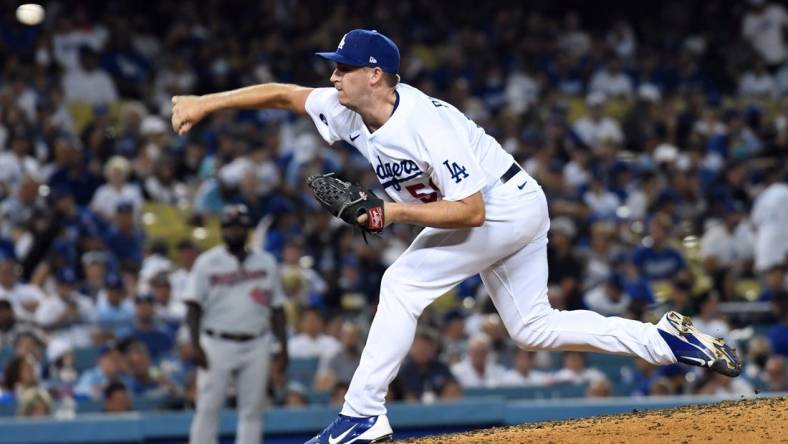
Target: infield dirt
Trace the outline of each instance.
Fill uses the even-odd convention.
[[[766,398],[754,400],[730,401],[707,405],[682,407],[668,410],[653,410],[617,415],[566,421],[546,422],[480,430],[461,434],[436,436],[400,442],[424,444],[475,444],[498,443],[512,444],[529,443],[570,443],[574,444],[597,443],[674,443],[679,444],[702,443],[788,443],[788,398]]]

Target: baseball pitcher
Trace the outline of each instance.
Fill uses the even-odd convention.
[[[182,135],[209,113],[230,108],[280,108],[311,117],[321,136],[329,143],[344,141],[354,146],[370,163],[382,187],[393,202],[384,202],[371,193],[329,175],[309,178],[318,201],[333,214],[368,231],[378,231],[395,222],[426,226],[402,255],[386,271],[381,282],[380,300],[360,362],[350,385],[340,416],[308,443],[370,443],[392,439],[384,402],[385,394],[413,340],[419,315],[431,302],[467,278],[479,273],[511,337],[523,348],[533,350],[563,350],[592,351],[633,355],[659,366],[679,362],[708,367],[727,375],[738,375],[742,363],[724,342],[699,332],[687,317],[670,311],[657,325],[614,317],[604,317],[592,311],[561,311],[551,308],[547,296],[547,235],[549,228],[548,204],[541,188],[492,137],[452,105],[399,82],[400,54],[396,44],[380,32],[358,29],[345,34],[335,51],[316,54],[335,63],[331,88],[312,88],[283,84],[262,84],[219,94],[173,97],[172,127]]]

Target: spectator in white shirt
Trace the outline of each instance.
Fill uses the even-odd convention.
[[[360,359],[362,338],[361,330],[358,325],[352,322],[347,321],[342,324],[340,331],[340,337],[342,349],[331,358],[327,359],[321,358],[315,378],[314,383],[315,389],[320,390],[327,390],[332,388],[338,383],[349,384],[355,370],[358,365]]]
[[[604,183],[600,177],[594,176],[591,181],[589,189],[583,194],[583,200],[590,209],[593,215],[598,218],[611,218],[615,216],[616,211],[620,204],[620,200],[617,195],[606,188]]]
[[[700,241],[701,253],[706,270],[713,273],[736,266],[741,266],[754,257],[754,233],[747,220],[743,209],[740,204],[730,203],[727,207],[722,222],[710,223]]]
[[[701,119],[696,121],[693,127],[693,132],[697,133],[705,138],[709,138],[713,136],[726,134],[727,130],[725,124],[721,121],[718,109],[710,105],[703,110]]]
[[[638,186],[627,196],[626,205],[630,212],[630,217],[634,220],[643,220],[645,217],[649,208],[657,199],[661,191],[660,184],[660,177],[652,171],[646,171],[641,175]]]
[[[509,107],[515,114],[522,115],[534,104],[538,101],[540,92],[540,84],[529,73],[523,70],[518,70],[510,74],[507,80],[504,96]]]
[[[782,68],[775,73],[775,81],[778,95],[784,95],[788,93],[788,63],[785,63]]]
[[[737,397],[751,396],[753,393],[753,386],[744,378],[731,378],[717,373],[709,372],[709,380],[695,393],[703,395]]]
[[[784,262],[788,253],[788,201],[788,185],[780,175],[779,170],[776,168],[767,175],[769,184],[755,199],[751,213],[750,220],[756,229],[755,242],[755,270],[760,271],[765,271]]]
[[[593,92],[587,98],[586,102],[589,109],[589,115],[581,118],[575,123],[573,128],[582,142],[591,147],[592,151],[596,151],[603,139],[606,138],[618,144],[623,143],[623,133],[618,122],[606,115],[605,106],[607,98],[603,93]]]
[[[303,261],[304,254],[301,240],[294,238],[287,241],[286,242],[282,251],[282,264],[280,272],[283,278],[283,283],[285,292],[291,301],[301,306],[307,306],[319,301],[312,300],[323,295],[327,289],[327,284],[321,275],[311,267],[310,261]]]
[[[774,392],[781,392],[788,391],[788,360],[786,357],[779,355],[774,355],[769,357],[765,365],[765,370],[763,380],[766,385],[767,390]]]
[[[99,67],[97,54],[88,47],[83,47],[80,51],[80,67],[68,70],[62,79],[63,89],[67,100],[82,102],[92,105],[108,105],[118,100],[118,93],[110,75]]]
[[[788,148],[788,94],[781,100],[781,109],[780,114],[775,117],[774,122],[774,129],[776,133],[775,143],[778,149],[784,150]],[[788,92],[788,65],[787,63],[785,68],[786,76],[786,92]]]
[[[16,239],[16,245],[22,244],[22,239],[19,232],[25,232],[29,226],[28,222],[35,212],[35,205],[39,197],[39,188],[41,184],[40,179],[34,176],[26,175],[21,180],[12,196],[5,197],[0,204],[0,236],[10,239]]]
[[[16,318],[10,301],[0,298],[0,349],[13,348],[22,335],[31,335],[37,339],[42,345],[45,341],[45,334],[41,329],[29,322],[19,322]]]
[[[595,380],[606,380],[607,378],[603,373],[596,369],[586,367],[586,354],[581,352],[572,352],[564,352],[563,359],[563,368],[554,374],[554,378],[555,382],[569,382],[577,384],[587,384]]]
[[[742,24],[742,36],[749,41],[757,53],[771,66],[779,65],[788,57],[784,33],[788,31],[788,14],[782,5],[774,3],[768,3],[764,0],[750,0],[751,9],[744,16]]]
[[[588,33],[581,29],[580,15],[575,11],[569,11],[565,18],[565,28],[559,40],[559,47],[574,57],[581,57],[590,51],[591,45],[591,39]]]
[[[41,168],[39,163],[32,155],[34,137],[32,131],[23,126],[15,127],[10,133],[8,140],[8,145],[10,149],[0,151],[0,192],[4,192],[5,195],[12,194],[25,176],[31,176],[35,178],[41,177]]]
[[[610,277],[606,283],[602,285],[598,285],[587,292],[584,296],[584,302],[589,309],[606,316],[621,316],[625,314],[631,301],[630,297],[625,293],[624,289],[623,280],[621,276],[615,274]]]
[[[323,333],[323,328],[324,320],[319,310],[315,308],[307,308],[302,311],[301,315],[300,328],[301,332],[293,337],[288,342],[288,347],[289,353],[292,358],[320,358],[328,360],[341,350],[342,346],[340,342],[332,336]]]
[[[104,289],[99,292],[97,298],[96,319],[98,326],[106,332],[118,337],[125,331],[131,328],[133,324],[134,312],[134,305],[126,290],[125,284],[119,275],[112,273],[107,276],[105,280]]]
[[[503,381],[506,370],[503,366],[496,364],[490,355],[490,341],[486,335],[482,334],[478,334],[471,337],[468,341],[468,352],[465,358],[456,364],[451,366],[451,370],[460,385],[464,388],[484,387],[491,388],[500,386]]]
[[[36,323],[50,332],[53,336],[69,340],[76,347],[86,347],[92,344],[92,335],[95,328],[93,324],[95,320],[95,309],[90,299],[77,292],[77,279],[73,271],[69,269],[62,269],[57,272],[56,277],[55,293],[46,297],[36,311],[35,316]]]
[[[102,251],[88,251],[83,254],[81,258],[81,262],[84,278],[83,285],[81,291],[86,295],[96,300],[97,295],[104,286],[109,264],[111,258],[108,252]]]
[[[10,301],[14,310],[16,318],[21,321],[32,321],[41,301],[44,299],[45,295],[37,286],[25,284],[19,282],[19,276],[20,268],[13,251],[9,251],[5,248],[0,248],[0,299],[4,299]]]
[[[577,146],[572,152],[570,161],[563,168],[563,176],[565,185],[572,191],[576,192],[587,185],[591,178],[591,174],[590,170],[592,158],[591,152],[585,147],[581,146]]]
[[[764,63],[759,61],[755,64],[753,69],[745,72],[741,77],[739,81],[738,93],[741,98],[754,98],[773,99],[777,97],[778,91],[776,80],[766,69]]]
[[[113,220],[119,203],[127,203],[133,206],[136,221],[142,208],[143,202],[143,198],[138,186],[127,182],[130,172],[130,165],[127,159],[120,156],[113,156],[107,163],[104,169],[104,172],[107,182],[96,190],[90,205],[92,209],[98,213],[107,220]]]
[[[617,56],[623,59],[628,59],[635,55],[637,44],[635,34],[630,24],[623,20],[618,20],[608,32],[606,36],[607,43],[615,52]]]
[[[199,247],[190,240],[186,239],[179,242],[176,246],[178,267],[170,275],[170,281],[172,288],[173,297],[177,300],[182,300],[183,292],[185,288],[189,273],[196,259],[200,253]]]
[[[583,281],[583,289],[588,290],[605,283],[613,273],[616,261],[624,252],[622,247],[617,244],[617,239],[614,226],[606,221],[596,221],[591,225],[588,249],[582,253],[583,258],[586,265],[584,270]]]
[[[535,352],[526,350],[518,349],[514,359],[514,367],[506,372],[502,378],[501,385],[506,386],[523,386],[546,385],[551,383],[551,378],[550,373],[534,369]]]
[[[600,69],[595,72],[590,81],[590,91],[604,94],[608,97],[617,97],[630,98],[634,91],[633,83],[629,76],[622,71],[620,62],[616,58],[607,63],[605,67]]]
[[[695,301],[698,308],[698,314],[693,317],[693,324],[699,329],[712,336],[722,338],[729,343],[733,343],[729,336],[730,328],[720,311],[719,307],[720,299],[718,295],[715,291],[709,291],[695,297]]]
[[[604,379],[594,379],[590,381],[585,394],[587,398],[606,398],[612,396],[612,385],[608,380]]]
[[[157,318],[164,322],[168,326],[177,331],[179,325],[184,321],[186,313],[186,306],[184,302],[173,297],[169,271],[163,271],[153,276],[148,282],[151,294],[155,297],[155,310]]]

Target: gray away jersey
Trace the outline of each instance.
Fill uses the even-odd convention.
[[[270,331],[271,308],[280,307],[284,304],[284,295],[281,287],[278,266],[273,256],[260,250],[251,250],[241,267],[237,258],[229,253],[224,245],[219,245],[201,254],[196,261],[190,273],[184,293],[184,300],[196,302],[203,310],[201,328],[233,333],[256,335]]]

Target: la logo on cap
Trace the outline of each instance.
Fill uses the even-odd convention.
[[[345,41],[345,38],[347,34],[344,34],[342,38],[340,42],[339,41],[338,49],[342,49],[344,45]]]

